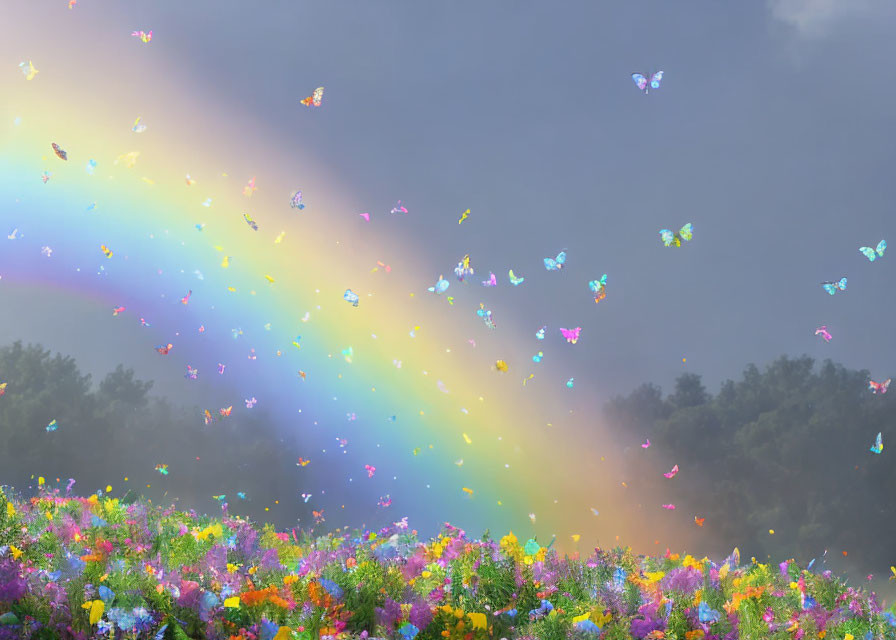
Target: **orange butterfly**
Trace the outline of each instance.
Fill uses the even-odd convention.
[[[694,520],[698,527],[703,527],[705,519],[705,517],[703,518],[699,518],[695,515]]]
[[[302,370],[301,369],[298,373],[304,381],[306,378],[306,372],[305,372]]]
[[[310,460],[305,460],[304,458],[300,457],[297,463],[297,466],[305,467],[306,466],[310,463]]]
[[[214,420],[209,410],[205,410],[204,412],[204,416],[205,424],[207,425],[213,422]]]
[[[219,412],[221,416],[225,417],[229,417],[231,414],[233,406],[232,405],[228,407],[220,409]]]
[[[308,106],[320,107],[324,90],[324,87],[319,87],[314,90],[313,95],[302,100],[301,99],[301,104]]]

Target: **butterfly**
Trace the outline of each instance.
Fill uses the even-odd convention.
[[[560,328],[561,333],[568,343],[575,344],[579,338],[581,327],[577,327],[574,329],[570,329]]]
[[[223,417],[228,417],[231,415],[233,406],[231,405],[226,408],[219,409],[219,414]]]
[[[67,152],[61,148],[56,142],[50,144],[51,145],[56,155],[61,159],[67,161]]]
[[[209,410],[205,410],[204,413],[204,421],[205,425],[208,425],[214,421],[213,417]]]
[[[57,420],[53,419],[46,427],[46,431],[49,432],[53,432],[57,430],[58,428]]]
[[[302,493],[301,496],[302,497],[304,502],[307,503],[312,496],[312,494]]]
[[[302,105],[309,106],[320,107],[322,102],[322,98],[324,91],[324,87],[319,87],[314,90],[312,95],[300,101]]]
[[[131,130],[135,133],[142,133],[147,129],[146,125],[140,123],[141,117],[137,117],[133,126]]]
[[[223,375],[224,372],[226,368],[226,364],[218,363],[217,368],[217,370],[219,374]]]
[[[255,185],[255,176],[249,180],[247,184],[243,190],[243,195],[248,196],[246,197],[251,197],[252,195],[257,189]]]
[[[185,181],[188,187],[196,183],[195,179],[192,179],[189,173],[185,175]]]
[[[466,277],[474,274],[474,269],[471,267],[469,254],[467,254],[458,263],[454,271],[459,281],[463,282]]]
[[[302,379],[303,381],[306,380],[306,376],[307,376],[306,372],[302,370],[300,370],[299,369],[298,374]]]
[[[248,399],[244,400],[247,409],[251,409],[256,405],[257,401],[258,400],[254,397],[250,398],[252,399]]]
[[[156,471],[163,475],[167,475],[169,474],[168,469],[168,465],[166,464],[158,464],[154,467]]]
[[[353,355],[353,347],[349,346],[341,352],[344,358],[347,363],[351,363]]]
[[[492,329],[497,328],[493,320],[491,311],[486,309],[485,308],[483,303],[480,303],[480,309],[477,310],[477,315],[483,318],[484,322],[488,328]]]
[[[686,223],[678,232],[674,233],[666,228],[659,231],[663,244],[667,247],[672,246],[679,247],[682,245],[682,241],[690,241],[693,236],[693,227],[692,223]]]
[[[646,439],[644,443],[641,444],[641,446],[644,450],[645,449],[650,447],[650,443],[649,439]]]
[[[243,216],[245,220],[252,230],[257,231],[258,231],[258,226],[257,224],[248,213],[244,213]]]
[[[474,493],[474,490],[463,486],[462,491],[465,493],[469,496],[472,497]]]
[[[631,77],[636,84],[638,88],[646,94],[649,93],[649,89],[659,89],[663,76],[664,71],[658,71],[648,78],[639,73],[633,73]]]
[[[237,495],[239,499],[245,500],[247,496],[246,495],[244,492],[237,492]]]
[[[675,510],[675,508],[676,508],[674,504],[664,504],[661,506],[665,509],[670,510]]]
[[[86,166],[85,165],[85,170],[88,174],[93,175],[96,167],[97,166],[97,162],[93,159],[89,159]]]
[[[4,382],[0,383],[0,396],[3,396],[6,392],[6,388],[8,384],[7,382]]]
[[[295,192],[291,198],[290,203],[291,208],[295,208],[301,210],[305,209],[305,205],[302,201],[302,191],[299,190]]]
[[[870,446],[870,451],[874,453],[879,454],[882,452],[883,448],[882,438],[882,434],[879,432],[877,435],[874,445]]]
[[[705,516],[704,518],[699,518],[695,515],[694,520],[696,525],[702,528],[705,520]]]
[[[507,364],[504,360],[497,360],[495,364],[495,367],[497,371],[502,372],[506,372],[510,369],[509,368]]]
[[[565,263],[566,259],[566,251],[561,251],[556,258],[544,258],[544,265],[547,271],[556,271],[561,269]]]
[[[211,197],[208,197],[202,204],[202,206],[209,207],[211,206],[212,202],[213,201]]]
[[[359,296],[350,289],[347,289],[344,294],[344,300],[351,303],[355,307],[359,307]]]
[[[815,335],[821,335],[824,340],[829,343],[833,336],[827,331],[826,325],[823,325],[815,330]]]
[[[256,353],[254,348],[250,348],[250,352],[247,357],[249,360],[253,360],[253,361],[257,359]]]
[[[538,363],[542,361],[544,353],[540,351],[537,354],[532,357],[533,362]]]
[[[348,422],[349,421],[355,421],[357,418],[355,413],[348,413],[346,414]]]
[[[869,390],[876,394],[879,393],[883,394],[887,393],[888,388],[891,381],[891,379],[888,379],[883,382],[879,383],[872,380],[869,381]]]
[[[879,257],[883,257],[885,251],[887,247],[887,244],[885,240],[881,240],[875,249],[868,247],[861,247],[859,251],[872,262]]]
[[[678,464],[674,465],[670,471],[663,474],[667,479],[670,479],[674,477],[678,474],[679,470]]]
[[[107,258],[112,258],[113,254],[112,250],[105,246],[106,245],[101,245],[101,250]]]
[[[547,326],[542,326],[536,333],[536,338],[539,340],[543,340],[545,336],[545,331],[547,328]]]
[[[523,283],[525,279],[524,277],[516,277],[512,269],[510,269],[508,273],[509,280],[513,286],[517,286]]]
[[[147,33],[141,30],[132,32],[131,36],[137,37],[144,43],[149,43],[152,38],[152,30]]]
[[[571,388],[570,389],[574,388],[574,378],[571,378],[567,380],[566,384],[567,388]]]
[[[188,379],[195,380],[198,378],[198,370],[193,368],[189,365],[187,365],[187,373],[183,376]]]
[[[192,290],[189,290],[187,294],[183,297],[182,296],[181,302],[182,304],[187,305],[192,294]]]
[[[369,465],[365,465],[365,470],[366,470],[368,474],[368,478],[372,478],[376,471],[376,467]]]
[[[126,307],[122,306],[120,306],[113,309],[113,316],[117,316],[122,313],[126,310]]]
[[[161,345],[154,348],[159,354],[164,355],[168,355],[170,351],[174,344],[169,343],[166,345]]]
[[[48,182],[52,175],[51,173],[47,171],[43,171],[42,174],[41,178],[44,184]]]
[[[382,497],[378,500],[377,505],[382,508],[387,508],[392,504],[392,500],[389,494],[385,495],[387,496]]]
[[[497,285],[496,277],[494,273],[490,272],[490,276],[488,280],[482,281],[482,285],[488,287],[493,287]]]
[[[392,208],[391,213],[394,214],[405,214],[408,212],[406,208],[401,205],[401,200],[399,200],[396,206]]]
[[[359,216],[366,220],[365,221],[369,222],[370,220],[370,216],[369,212],[364,212],[366,213],[360,213]]]
[[[27,61],[27,67],[25,62],[20,62],[19,66],[25,77],[25,79],[29,81],[32,80],[39,71],[34,67],[31,61]]]
[[[599,280],[595,280],[589,281],[588,285],[594,296],[595,303],[598,303],[606,297],[606,292],[607,274],[603,274]]]
[[[458,221],[458,224],[460,224],[469,217],[471,211],[468,207],[468,209],[464,211],[461,217]]]
[[[825,282],[821,283],[824,289],[829,295],[833,296],[838,290],[845,291],[847,287],[847,278],[843,277],[837,282]]]

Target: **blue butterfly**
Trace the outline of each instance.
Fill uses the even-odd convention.
[[[698,606],[698,614],[700,622],[709,623],[717,623],[721,616],[721,613],[712,609],[702,600]]]
[[[350,289],[347,289],[344,294],[344,300],[350,302],[354,307],[358,307],[359,303],[359,296]]]
[[[638,87],[641,90],[645,92],[645,94],[649,93],[649,89],[656,89],[660,88],[660,84],[663,77],[663,71],[658,71],[652,75],[649,79],[640,73],[633,73],[631,77]]]
[[[881,240],[875,249],[868,247],[862,247],[858,250],[872,262],[879,257],[883,257],[885,251],[887,247],[887,244],[885,240]]]
[[[441,294],[448,289],[450,283],[447,279],[446,281],[440,274],[438,282],[433,286],[428,288],[428,291],[439,294]]]
[[[883,448],[882,438],[882,434],[879,432],[877,435],[874,445],[873,444],[869,451],[879,454],[882,452]]]
[[[556,259],[548,258],[544,258],[544,265],[547,271],[556,271],[562,269],[566,259],[566,251],[562,251],[557,255]]]
[[[821,283],[824,289],[829,295],[833,296],[838,290],[845,291],[847,287],[847,278],[843,277],[839,282],[825,282]]]

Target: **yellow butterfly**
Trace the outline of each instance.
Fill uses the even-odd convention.
[[[458,222],[458,224],[460,224],[469,217],[471,211],[469,208],[465,211],[464,211],[461,217]]]

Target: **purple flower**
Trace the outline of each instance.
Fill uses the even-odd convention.
[[[375,610],[376,623],[388,629],[393,629],[395,625],[402,617],[400,604],[387,597],[383,607],[377,607]]]
[[[703,576],[701,572],[691,567],[680,567],[672,570],[662,579],[661,586],[664,591],[677,591],[687,595],[692,595],[699,588],[703,585]]]
[[[12,602],[17,600],[24,596],[27,590],[26,583],[21,572],[21,568],[17,562],[11,558],[0,561],[0,602]]]

